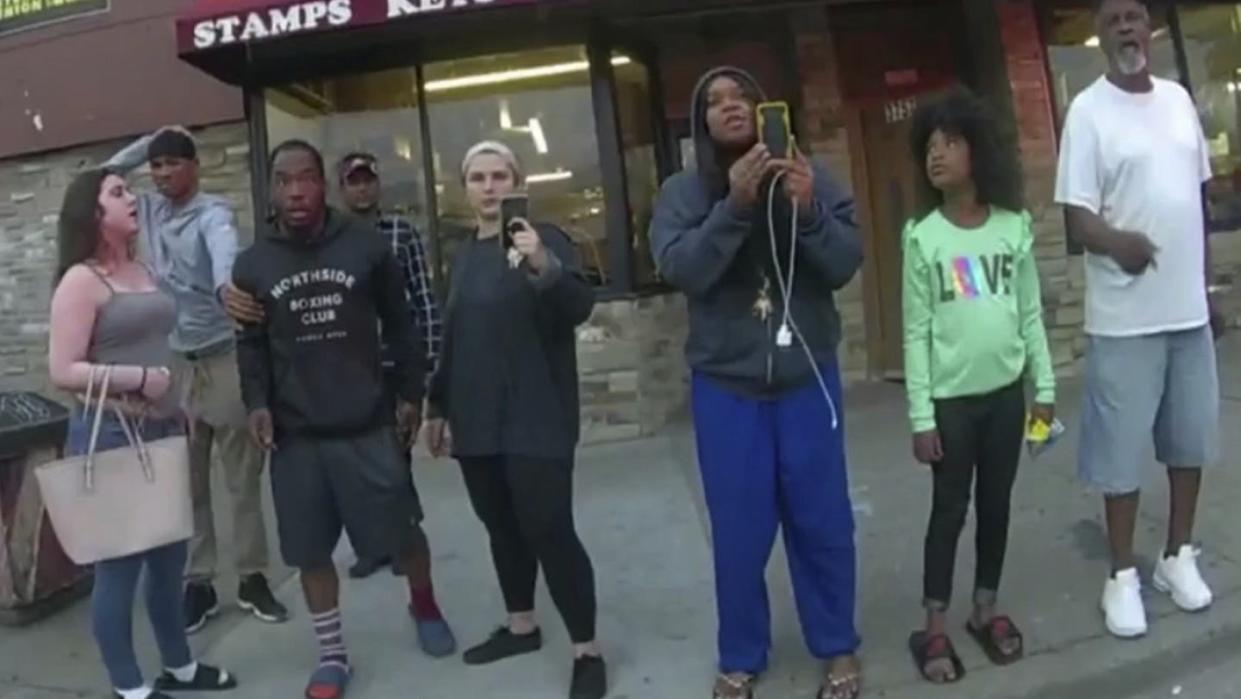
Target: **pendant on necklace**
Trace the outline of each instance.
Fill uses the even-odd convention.
[[[520,264],[522,260],[522,254],[514,248],[510,248],[507,253],[507,257],[508,263],[511,269],[516,269]]]
[[[765,322],[774,310],[774,307],[770,297],[770,281],[764,274],[763,282],[753,307],[753,313]]]

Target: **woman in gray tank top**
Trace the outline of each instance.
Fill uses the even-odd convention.
[[[85,392],[94,366],[113,365],[109,389],[114,397],[144,408],[138,428],[146,439],[153,440],[181,433],[183,424],[168,366],[170,355],[167,339],[176,318],[173,298],[160,290],[150,272],[133,258],[134,243],[138,230],[136,201],[121,177],[107,170],[90,170],[79,175],[67,188],[59,220],[57,283],[50,316],[49,367],[52,382],[59,388],[79,395]],[[186,638],[181,593],[188,543],[182,541],[140,553],[95,563],[91,616],[94,634],[114,691],[122,699],[168,699],[161,690],[219,690],[235,688],[236,680],[223,670],[194,661]],[[145,601],[165,670],[152,686],[144,681],[132,644],[133,603],[137,580],[146,568]],[[71,415],[66,452],[79,455],[87,450],[90,428],[84,406],[78,405]],[[106,413],[97,444],[99,450],[118,448],[128,443],[116,416]]]

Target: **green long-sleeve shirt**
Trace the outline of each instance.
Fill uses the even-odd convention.
[[[934,400],[990,393],[1016,381],[1029,371],[1039,403],[1055,403],[1055,379],[1043,323],[1039,278],[1032,250],[1033,237],[1029,215],[994,208],[985,224],[972,230],[955,226],[937,210],[918,223],[911,222],[904,231],[903,294],[905,368],[911,424],[915,433],[936,429]]]

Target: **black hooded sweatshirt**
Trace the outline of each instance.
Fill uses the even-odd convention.
[[[832,295],[852,279],[862,262],[862,249],[852,200],[821,165],[814,163],[814,205],[811,211],[798,211],[796,273],[790,300],[782,298],[775,269],[776,259],[787,274],[792,220],[791,202],[778,190],[773,213],[778,258],[772,254],[766,202],[770,178],[760,187],[759,204],[740,211],[728,197],[727,165],[708,131],[706,90],[718,77],[731,77],[756,101],[764,98],[753,76],[737,68],[723,67],[704,74],[693,94],[691,125],[697,161],[696,170],[678,173],[663,183],[650,228],[652,255],[662,277],[688,295],[690,328],[685,354],[691,367],[745,396],[769,398],[814,381],[814,371],[797,340],[789,347],[780,347],[777,338],[786,302],[815,363],[833,363],[842,331]],[[766,314],[758,310],[764,297],[771,305]]]
[[[396,360],[393,389],[404,401],[421,404],[426,357],[417,340],[419,333],[410,320],[402,275],[390,248],[375,234],[371,224],[329,208],[322,234],[309,239],[293,238],[275,226],[237,259],[233,270],[234,285],[255,297],[265,310],[265,323],[245,326],[238,332],[238,359],[243,400],[248,411],[270,408],[277,432],[324,437],[349,437],[394,421],[391,402],[385,397],[380,331]]]

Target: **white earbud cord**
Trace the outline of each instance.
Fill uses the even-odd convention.
[[[834,431],[839,425],[837,407],[815,358],[796,322],[791,310],[793,289],[795,278],[798,241],[798,202],[792,198],[790,247],[788,263],[788,274],[787,281],[780,264],[776,234],[774,206],[777,186],[786,173],[780,171],[773,179],[769,189],[767,213],[769,237],[778,284],[783,300],[783,319],[776,338],[777,346],[786,347],[791,346],[794,336],[800,344],[814,374],[831,413],[831,426]]]

